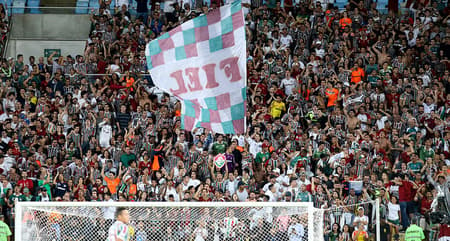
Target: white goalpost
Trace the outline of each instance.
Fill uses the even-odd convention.
[[[309,241],[323,241],[323,210],[313,208],[313,203],[297,202],[141,202],[20,202],[16,204],[15,233],[15,240],[19,241],[62,240],[105,240],[109,228],[114,221],[114,212],[117,207],[125,207],[130,211],[131,240],[141,241],[148,240],[196,240],[197,234],[206,240],[265,240],[271,235],[282,241],[296,240]]]

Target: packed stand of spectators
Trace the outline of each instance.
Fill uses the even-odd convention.
[[[6,40],[8,36],[9,30],[9,20],[8,11],[4,4],[0,3],[0,54],[2,54],[6,51],[5,46],[6,48]]]
[[[138,0],[136,17],[129,14],[127,1],[114,11],[110,11],[109,2],[101,2],[101,8],[91,16],[92,28],[84,54],[56,58],[30,57],[26,64],[22,55],[2,61],[0,76],[2,80],[0,114],[1,144],[0,172],[3,213],[12,226],[16,201],[279,201],[314,202],[314,207],[334,210],[325,215],[325,233],[329,240],[351,240],[352,231],[374,233],[373,206],[357,205],[363,202],[380,199],[383,224],[391,226],[394,234],[409,227],[410,218],[419,215],[430,239],[439,235],[439,224],[429,223],[432,199],[449,192],[450,105],[449,62],[450,28],[449,9],[445,1],[411,1],[407,10],[382,15],[371,1],[351,1],[344,10],[319,2],[285,0],[282,7],[278,1],[242,1],[247,29],[248,80],[247,133],[240,135],[220,135],[204,129],[197,129],[191,133],[180,129],[180,102],[154,87],[146,69],[145,44],[177,25],[224,3],[212,0],[209,7],[198,1],[183,3],[173,1],[153,2],[149,11],[146,0]],[[220,169],[215,166],[213,157],[224,152],[228,163]]]

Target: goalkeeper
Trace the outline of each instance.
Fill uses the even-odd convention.
[[[129,224],[130,217],[129,212],[126,208],[122,207],[118,207],[120,208],[117,208],[115,216],[116,216],[116,220],[109,229],[108,233],[108,237],[106,241],[127,241],[131,240],[132,232],[130,232],[131,226],[127,225]]]

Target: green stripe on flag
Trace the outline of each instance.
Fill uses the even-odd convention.
[[[226,18],[221,21],[221,26],[222,32],[221,32],[223,36],[225,34],[233,31],[233,24],[232,17],[230,16]]]
[[[201,116],[201,122],[210,122],[210,111],[209,113],[208,109],[202,109],[201,114],[202,118]]]
[[[211,52],[215,52],[219,50],[223,49],[222,36],[218,36],[218,37],[213,38],[209,40],[210,53]]]
[[[231,15],[232,15],[237,12],[241,10],[242,6],[241,8],[241,1],[234,1],[231,5],[230,11],[231,9]]]
[[[176,60],[181,60],[186,59],[186,54],[184,46],[180,46],[182,47],[177,47],[175,48],[175,52]]]
[[[149,50],[150,56],[156,55],[160,53],[161,51],[161,49],[157,40],[154,40],[150,42],[148,46],[149,46]]]
[[[227,122],[223,122],[221,123],[223,130],[223,132],[227,134],[233,134],[235,133],[233,123],[232,121],[225,121]]]
[[[158,39],[166,39],[170,38],[170,36],[168,32],[165,33],[158,37]]]
[[[207,97],[209,98],[205,98],[204,100],[208,109],[217,110],[218,110],[216,98],[214,97]]]
[[[181,120],[180,118],[181,122],[181,129],[185,129],[185,120],[184,115],[181,115]]]
[[[185,100],[184,102],[185,106],[185,115],[190,117],[194,117],[194,118],[196,117],[195,114],[194,104],[190,101],[189,100]]]
[[[205,26],[209,25],[208,24],[206,15],[202,15],[193,19],[194,27],[196,28]]]
[[[241,95],[244,101],[246,100],[247,96],[247,92],[246,87],[245,87],[241,89]]]
[[[195,28],[191,28],[193,29],[184,30],[183,33],[184,45],[188,45],[194,43],[195,43]]]
[[[231,112],[232,120],[234,120],[243,119],[245,115],[244,108],[244,103],[239,103],[241,104],[238,104],[231,106]]]

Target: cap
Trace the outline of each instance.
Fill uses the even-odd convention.
[[[272,171],[279,174],[280,174],[280,169],[278,168],[276,168]]]
[[[28,188],[24,188],[23,192],[25,193],[29,193],[29,189]]]
[[[265,143],[263,143],[262,146],[262,148],[268,148],[270,146]]]
[[[292,175],[293,174],[293,170],[288,170],[287,173],[287,175]]]
[[[358,210],[363,210],[364,212],[364,208],[363,207],[359,207]]]
[[[289,191],[288,190],[285,194],[285,196],[292,196],[292,193]]]

